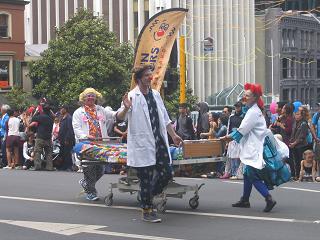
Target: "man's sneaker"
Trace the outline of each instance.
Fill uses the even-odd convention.
[[[146,222],[157,223],[162,221],[161,218],[157,217],[157,215],[153,210],[149,211],[151,210],[143,210],[142,215],[142,220]]]
[[[95,201],[99,200],[99,196],[98,198],[97,195],[94,193],[88,193],[86,197],[87,200],[91,201]]]

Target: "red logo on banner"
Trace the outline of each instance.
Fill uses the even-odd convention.
[[[165,34],[166,32],[169,28],[169,24],[165,23],[166,20],[165,19],[163,23],[161,23],[161,26],[160,24],[159,28],[157,32],[154,32],[154,40],[157,41],[161,40],[161,39]]]

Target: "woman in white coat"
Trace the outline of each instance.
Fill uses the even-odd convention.
[[[72,122],[76,140],[77,143],[83,139],[88,139],[92,140],[104,138],[108,138],[107,127],[107,121],[116,119],[116,112],[108,110],[99,105],[94,104],[103,97],[102,95],[93,88],[87,88],[79,95],[79,100],[83,105],[76,110],[73,115]],[[102,165],[93,165],[89,166],[86,166],[83,168],[84,178],[79,181],[80,184],[83,188],[87,195],[86,198],[90,201],[94,201],[98,200],[97,192],[95,186],[96,182],[103,176],[104,169]]]
[[[249,200],[252,188],[253,185],[257,190],[266,200],[266,207],[264,208],[264,212],[270,212],[277,202],[272,199],[268,189],[272,189],[272,186],[267,185],[268,171],[265,167],[266,164],[264,158],[264,148],[265,140],[269,133],[264,116],[261,110],[263,107],[263,102],[261,98],[262,94],[262,90],[260,85],[247,83],[245,86],[245,99],[248,110],[238,129],[223,139],[229,141],[234,140],[240,144],[240,160],[245,165],[244,174],[244,181],[243,194],[239,202],[231,205],[234,207],[249,208],[250,204]]]
[[[181,138],[175,133],[159,92],[151,89],[152,71],[149,65],[144,65],[133,70],[134,76],[137,86],[124,97],[120,115],[118,113],[120,120],[123,116],[121,112],[125,112],[128,119],[128,127],[127,150],[128,158],[127,165],[133,167],[137,170],[138,176],[140,180],[141,196],[142,220],[149,222],[159,222],[162,220],[157,217],[155,212],[153,211],[152,200],[155,195],[160,194],[167,185],[172,176],[172,171],[170,166],[171,160],[167,133],[169,133],[176,145],[180,144]]]

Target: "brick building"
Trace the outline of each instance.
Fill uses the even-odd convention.
[[[22,0],[0,0],[0,91],[5,90],[16,84],[19,85],[21,84],[21,62],[24,62],[25,50],[24,25],[24,14],[25,6],[29,2]]]

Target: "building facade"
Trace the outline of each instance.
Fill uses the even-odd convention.
[[[285,12],[278,8],[273,8],[266,11],[265,15],[256,16],[260,22],[264,22],[264,26],[269,25],[260,34],[265,34],[265,42],[259,45],[264,47],[265,52],[258,57],[256,65],[261,66],[262,72],[259,73],[265,84],[266,91],[274,96],[278,96],[278,99],[284,101],[293,101],[298,100],[313,107],[320,101],[320,20],[314,16],[295,11],[289,11]],[[256,70],[258,75],[258,67]]]
[[[55,38],[55,28],[59,28],[81,8],[90,10],[97,16],[101,16],[108,22],[109,30],[115,32],[120,42],[127,41],[134,43],[137,38],[138,32],[143,26],[145,22],[153,12],[158,8],[154,3],[155,0],[150,1],[148,0],[30,0],[30,4],[26,7],[25,16],[25,29],[26,41],[28,45],[41,44],[47,44],[50,40]]]
[[[134,44],[140,31],[148,19],[156,13],[162,10],[174,7],[181,7],[189,9],[187,16],[179,32],[179,36],[182,35],[186,36],[187,72],[187,80],[190,86],[201,101],[207,101],[211,104],[214,104],[211,96],[218,93],[224,89],[242,83],[255,81],[255,43],[254,0],[235,0],[231,1],[219,0],[31,0],[25,11],[26,36],[27,44],[47,44],[49,40],[55,37],[54,28],[60,26],[77,12],[78,8],[86,8],[92,10],[95,15],[103,17],[108,23],[110,30],[115,32],[120,42],[128,41]],[[213,51],[206,51],[204,44],[207,37],[213,38]]]
[[[24,59],[25,51],[24,24],[23,25],[24,18],[24,14],[25,6],[28,2],[20,0],[0,0],[0,91],[3,91],[9,88],[15,84],[21,84],[21,63]]]
[[[200,101],[206,101],[210,104],[216,104],[214,95],[216,96],[225,89],[247,82],[255,82],[255,33],[254,10],[254,0],[237,0],[233,1],[215,0],[188,0],[182,1],[172,1],[174,7],[178,6],[190,9],[180,33],[186,36],[187,70],[187,80],[195,95],[198,95]],[[213,52],[205,51],[204,44],[204,39],[210,36],[213,40]]]

